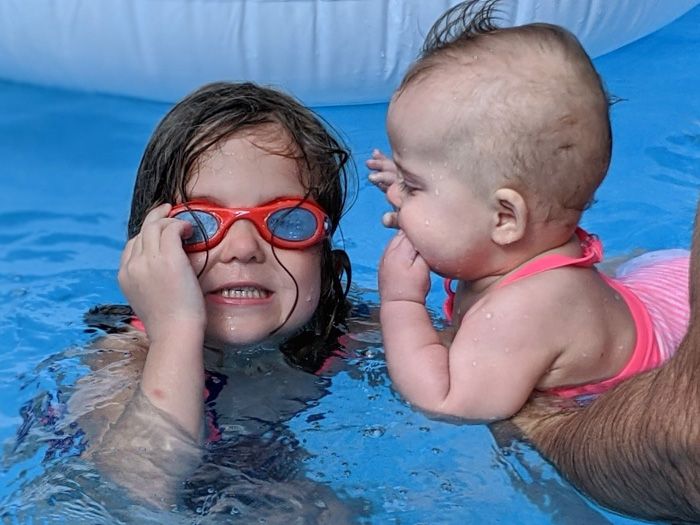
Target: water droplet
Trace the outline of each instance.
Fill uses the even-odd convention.
[[[485,315],[486,319],[491,319],[493,316],[494,315],[490,312],[487,312]]]
[[[477,366],[477,361],[472,361],[472,366],[475,367]]]
[[[445,482],[441,483],[441,489],[444,491],[449,492],[453,492],[453,488],[451,483],[448,481],[443,481]]]
[[[362,431],[363,436],[371,438],[377,438],[383,436],[386,431],[385,427],[378,425],[367,427]]]
[[[427,218],[425,221],[425,225],[428,226],[430,225],[430,222]]]
[[[439,196],[440,192],[439,193],[439,189],[435,189],[435,192],[434,192],[436,196]]]

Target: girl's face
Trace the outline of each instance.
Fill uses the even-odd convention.
[[[321,285],[321,244],[300,250],[274,248],[261,237],[253,223],[247,220],[238,220],[232,224],[221,243],[206,252],[191,253],[189,257],[195,272],[201,273],[199,280],[204,295],[207,315],[206,341],[209,346],[217,347],[257,343],[267,339],[273,331],[279,328],[275,335],[286,336],[296,331],[311,319],[318,305]],[[199,159],[198,168],[187,185],[190,200],[204,200],[226,208],[259,206],[280,197],[304,197],[297,161],[270,152],[288,150],[288,136],[271,126],[238,134],[214,146]],[[298,299],[294,281],[298,284]]]

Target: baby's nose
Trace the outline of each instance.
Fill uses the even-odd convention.
[[[401,193],[398,182],[394,182],[394,183],[390,185],[386,192],[387,199],[391,205],[395,207],[396,209],[400,208],[401,202]]]

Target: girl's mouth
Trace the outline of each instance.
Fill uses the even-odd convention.
[[[227,299],[267,299],[272,294],[269,290],[253,286],[237,286],[237,287],[221,289],[216,292],[217,295]]]

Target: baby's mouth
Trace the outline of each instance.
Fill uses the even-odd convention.
[[[242,299],[263,299],[268,298],[271,294],[270,290],[252,286],[242,286],[240,287],[229,288],[218,290],[217,294],[225,298]]]

